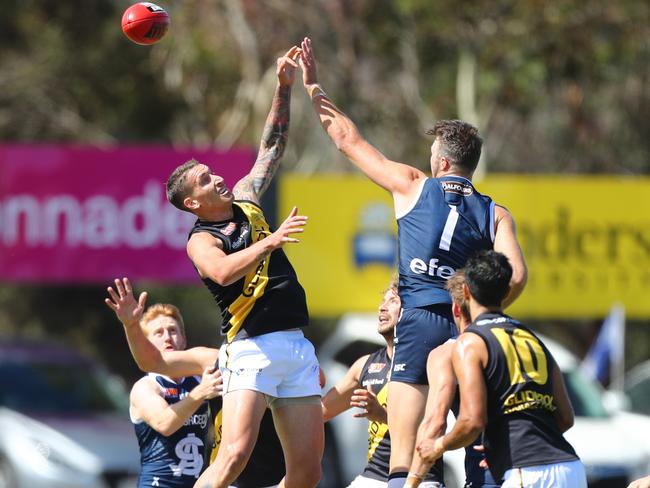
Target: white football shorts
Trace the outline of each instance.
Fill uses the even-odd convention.
[[[221,347],[219,354],[219,365],[223,375],[224,395],[231,391],[242,390],[253,390],[275,398],[293,398],[313,396],[320,397],[321,391],[319,383],[319,365],[312,343],[305,338],[302,331],[296,329],[270,333],[234,341]]]
[[[513,468],[505,472],[502,488],[587,488],[587,482],[584,466],[580,460],[564,462],[551,464],[517,468]]]

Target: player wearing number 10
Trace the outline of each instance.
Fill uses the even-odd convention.
[[[514,270],[506,303],[510,303],[522,292],[526,279],[526,266],[516,237],[514,221],[506,209],[495,204],[492,199],[477,192],[470,181],[480,158],[482,141],[475,126],[459,120],[441,120],[427,133],[434,138],[431,148],[430,166],[433,178],[428,178],[423,171],[388,158],[363,138],[355,125],[328,97],[319,84],[311,40],[303,40],[300,61],[303,72],[303,82],[322,126],[341,152],[374,182],[392,194],[398,226],[399,260],[399,293],[403,309],[395,334],[395,347],[388,393],[388,423],[392,441],[391,451],[389,488],[403,487],[411,462],[418,426],[423,416],[427,393],[426,363],[429,352],[456,334],[451,309],[451,299],[445,288],[446,280],[465,263],[468,257],[478,250],[493,249],[506,254]]]
[[[512,270],[507,258],[502,254],[492,251],[484,251],[469,259],[463,270],[465,281],[463,291],[473,322],[466,327],[456,342],[452,354],[453,369],[458,381],[460,393],[460,411],[452,431],[436,439],[419,443],[418,450],[420,456],[430,463],[437,459],[446,451],[468,446],[484,430],[483,442],[488,465],[496,481],[503,480],[502,488],[587,488],[585,470],[571,445],[561,435],[573,425],[574,415],[561,372],[550,352],[534,333],[517,321],[502,312],[501,302],[507,293]]]

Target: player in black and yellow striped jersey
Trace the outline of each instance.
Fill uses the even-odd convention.
[[[490,471],[503,488],[525,487],[530,488],[587,488],[584,466],[562,434],[573,425],[574,415],[561,372],[553,357],[541,340],[527,327],[503,313],[501,304],[508,291],[512,268],[506,256],[494,251],[482,251],[469,259],[463,269],[465,282],[463,289],[473,321],[462,333],[454,346],[452,357],[453,368],[459,384],[461,405],[457,422],[448,434],[418,445],[418,451],[423,458],[432,461],[441,456],[445,451],[467,446],[484,430],[483,441]]]
[[[343,379],[327,392],[323,399],[323,416],[326,421],[353,407],[361,409],[354,417],[368,418],[368,462],[364,470],[351,484],[348,488],[385,488],[389,474],[390,450],[390,436],[388,429],[386,414],[387,396],[387,386],[392,356],[394,328],[399,316],[401,305],[397,290],[397,284],[393,283],[384,294],[378,313],[378,332],[386,340],[386,346],[369,355],[359,358],[350,368]],[[442,480],[442,463],[440,460],[431,470],[422,486],[432,488],[439,487]]]
[[[257,159],[250,172],[229,190],[222,177],[215,174],[207,165],[191,160],[175,169],[167,181],[167,197],[174,206],[197,216],[197,221],[189,236],[187,253],[199,275],[210,291],[221,310],[225,342],[220,349],[219,365],[224,378],[222,445],[215,460],[198,480],[197,486],[224,488],[234,481],[246,465],[255,445],[261,420],[268,405],[272,409],[274,422],[285,454],[287,483],[292,486],[313,487],[319,482],[324,438],[320,401],[319,368],[313,345],[304,337],[301,328],[309,324],[305,293],[282,248],[285,244],[298,242],[294,235],[303,231],[307,218],[298,214],[295,207],[277,230],[272,231],[260,206],[260,200],[279,165],[288,137],[291,89],[295,79],[296,61],[302,50],[295,46],[277,61],[278,84],[264,130]]]

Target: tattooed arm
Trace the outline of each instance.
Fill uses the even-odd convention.
[[[288,136],[290,113],[290,104],[291,90],[295,77],[295,71],[297,67],[296,60],[300,53],[300,48],[294,46],[283,56],[277,60],[278,85],[274,95],[271,108],[265,124],[257,158],[249,174],[240,180],[232,190],[237,200],[249,200],[259,204],[260,198],[268,187],[276,171],[284,151]]]

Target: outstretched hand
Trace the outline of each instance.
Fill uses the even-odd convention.
[[[308,217],[301,215],[297,215],[298,208],[294,206],[289,215],[276,231],[271,234],[267,239],[271,239],[273,243],[274,248],[278,248],[287,243],[300,243],[299,239],[290,236],[293,234],[304,232],[304,226],[306,225]]]
[[[312,47],[312,42],[310,38],[306,37],[301,44],[301,52],[299,60],[303,75],[303,83],[305,88],[318,83],[318,79],[316,63]]]
[[[132,287],[128,278],[114,279],[115,289],[108,287],[107,290],[110,297],[105,299],[106,305],[114,311],[117,317],[125,326],[134,324],[139,322],[142,316],[147,297],[147,292],[142,292],[137,301],[134,297]]]
[[[282,86],[292,86],[295,80],[295,72],[298,66],[297,61],[301,53],[301,49],[297,46],[293,46],[286,54],[277,59],[277,73],[279,84]]]

